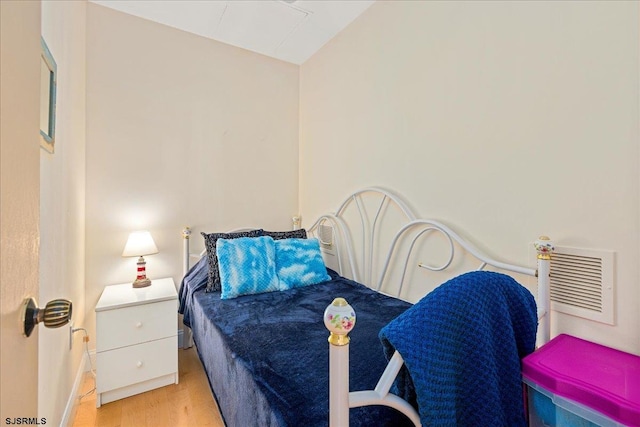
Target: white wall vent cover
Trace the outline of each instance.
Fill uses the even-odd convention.
[[[556,246],[555,251],[551,257],[550,278],[550,288],[551,308],[556,311],[612,325],[614,324],[614,252]]]
[[[318,238],[322,247],[329,249],[333,247],[333,228],[331,225],[321,224],[318,227]]]
[[[331,225],[323,224],[319,224],[317,230],[317,236],[320,243],[320,247],[323,257],[326,266],[336,271],[341,272],[340,261],[337,256],[336,249],[334,245],[334,230]]]

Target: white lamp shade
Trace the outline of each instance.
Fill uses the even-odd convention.
[[[151,235],[148,231],[137,231],[130,234],[122,254],[123,257],[150,255],[158,253],[158,249]]]

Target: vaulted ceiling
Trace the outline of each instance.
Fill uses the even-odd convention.
[[[376,0],[90,0],[91,2],[192,33],[292,63],[301,64],[314,54],[328,41],[348,25],[371,5]]]

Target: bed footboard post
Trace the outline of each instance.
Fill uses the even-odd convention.
[[[356,319],[355,312],[344,298],[336,298],[326,309],[324,315],[324,324],[330,332],[328,340],[329,346],[329,427],[348,427],[349,423],[349,340],[348,333],[353,329]]]
[[[189,253],[190,249],[189,248],[189,243],[191,232],[190,227],[186,227],[182,230],[183,242],[183,277],[186,276],[189,269],[189,259],[190,255]]]
[[[190,249],[189,247],[191,231],[190,227],[186,227],[182,230],[183,242],[183,277],[187,276],[190,266]],[[183,337],[182,348],[186,349],[193,346],[193,338],[191,329],[186,326],[183,326]]]
[[[538,268],[537,272],[538,288],[538,296],[537,300],[539,321],[538,346],[547,343],[550,339],[550,267],[551,255],[555,249],[552,241],[546,236],[542,236],[534,243],[537,253],[537,260]]]

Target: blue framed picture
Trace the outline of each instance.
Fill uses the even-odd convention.
[[[41,147],[51,153],[54,153],[55,137],[56,108],[57,72],[57,65],[44,39],[41,36],[41,45],[42,49],[41,58],[40,99],[40,135]]]

